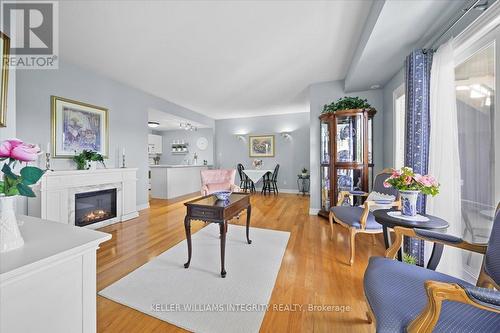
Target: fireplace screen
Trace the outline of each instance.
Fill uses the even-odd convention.
[[[107,190],[104,190],[92,192],[80,193],[75,195],[75,226],[83,226],[102,221],[116,217],[117,213],[116,202],[117,198],[116,189],[111,189]]]

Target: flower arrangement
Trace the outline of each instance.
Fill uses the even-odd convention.
[[[18,162],[28,162],[35,161],[40,153],[40,149],[37,145],[26,143],[18,139],[9,139],[4,141],[0,145],[0,161],[8,160],[9,161],[2,166],[3,179],[0,183],[0,196],[8,197],[13,196],[20,195],[28,197],[35,197],[35,193],[31,190],[30,186],[37,183],[44,173],[44,171],[35,166],[26,166],[21,169],[19,175],[15,174],[12,170]]]
[[[259,159],[254,159],[252,163],[253,167],[256,169],[260,169],[262,167],[263,163],[263,161]]]
[[[415,173],[410,167],[404,167],[399,170],[394,170],[393,168],[392,174],[384,183],[385,188],[393,187],[400,191],[419,191],[424,194],[429,195],[436,196],[439,192],[439,184],[433,176],[429,175],[422,175]]]

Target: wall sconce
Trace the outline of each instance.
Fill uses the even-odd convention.
[[[238,140],[241,141],[245,141],[245,136],[241,135],[235,135]]]
[[[281,136],[286,140],[292,139],[291,138],[291,136],[289,132],[281,132]]]

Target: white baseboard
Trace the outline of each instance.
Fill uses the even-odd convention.
[[[302,194],[302,192],[300,192],[296,189],[292,189],[278,188],[279,193],[297,194]],[[256,192],[258,192],[262,191],[262,187],[256,187]],[[308,195],[309,195],[309,193],[305,193]]]
[[[283,193],[298,194],[299,192],[298,190],[294,189],[279,189],[278,188],[279,192]]]
[[[144,204],[138,205],[137,206],[137,211],[142,211],[140,210],[148,209],[150,207],[149,202]]]
[[[310,208],[309,211],[309,215],[317,215],[319,213],[320,209],[314,208]]]

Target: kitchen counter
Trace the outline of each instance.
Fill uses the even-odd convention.
[[[212,167],[209,165],[151,165],[151,197],[157,199],[170,199],[196,192],[200,192],[201,188],[201,180],[200,171],[210,169]]]

